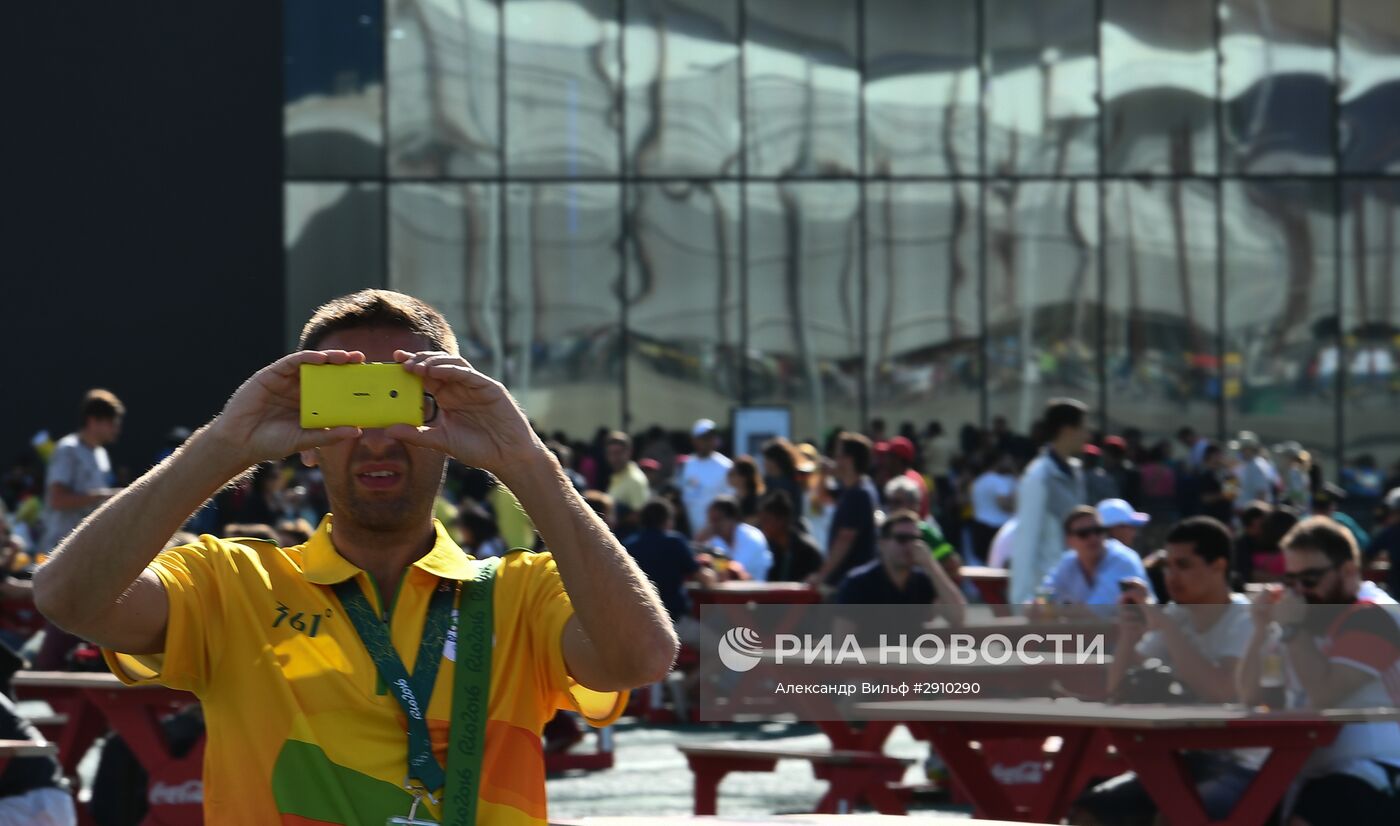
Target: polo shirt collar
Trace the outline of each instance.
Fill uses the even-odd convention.
[[[331,514],[327,514],[304,547],[303,556],[303,577],[314,584],[332,585],[352,578],[362,570],[337,552],[332,539],[333,527]],[[435,541],[432,548],[412,565],[437,577],[461,581],[471,578],[476,573],[469,557],[447,533],[441,522],[434,518]]]

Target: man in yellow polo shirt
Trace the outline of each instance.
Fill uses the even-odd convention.
[[[438,312],[410,296],[371,289],[322,306],[302,331],[301,349],[256,373],[233,394],[222,412],[169,458],[94,513],[61,545],[35,579],[36,603],[54,623],[105,647],[112,670],[126,681],[155,680],[199,695],[209,729],[205,757],[205,815],[210,824],[542,824],[546,822],[540,730],[556,708],[572,708],[597,725],[616,719],[629,688],[659,680],[671,666],[677,644],[669,620],[645,577],[578,495],[505,388],[461,359],[452,331]],[[307,464],[321,466],[333,512],[305,545],[282,549],[266,542],[201,536],[198,543],[157,553],[166,539],[216,490],[257,462],[299,452]],[[435,412],[423,427],[301,429],[299,422],[299,364],[395,361],[422,377]],[[517,496],[552,553],[513,552],[500,560],[473,560],[459,549],[431,514],[448,456],[494,473]]]

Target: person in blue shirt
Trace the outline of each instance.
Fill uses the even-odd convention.
[[[685,585],[692,579],[703,584],[713,584],[716,580],[715,572],[699,564],[688,540],[672,529],[674,510],[670,502],[655,497],[645,503],[640,512],[640,530],[622,543],[642,571],[652,582],[682,641],[688,644],[703,638],[700,624],[691,614],[691,607]]]
[[[1121,580],[1132,577],[1145,582],[1147,576],[1139,554],[1117,543],[1106,543],[1107,530],[1096,508],[1088,506],[1080,506],[1073,509],[1064,520],[1065,539],[1069,548],[1044,580],[1041,591],[1052,604],[1113,605],[1119,601]]]

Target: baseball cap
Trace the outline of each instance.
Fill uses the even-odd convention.
[[[1112,527],[1126,525],[1142,526],[1150,522],[1150,516],[1145,513],[1136,511],[1128,502],[1120,498],[1105,499],[1098,503],[1096,508],[1105,527]]]
[[[907,437],[901,436],[897,436],[889,440],[888,444],[888,448],[891,453],[899,457],[906,463],[913,463],[915,456],[915,448],[913,443]]]
[[[1091,443],[1084,445],[1081,452],[1085,455],[1094,456],[1101,456],[1101,451],[1099,447]]]
[[[1126,441],[1122,436],[1112,435],[1107,437],[1102,441],[1105,448],[1111,447],[1126,451],[1127,447]]]
[[[716,430],[716,423],[711,419],[703,418],[696,421],[693,426],[691,432],[693,437],[699,437],[711,433]]]
[[[1259,438],[1253,431],[1240,431],[1237,435],[1236,439],[1230,443],[1230,450],[1238,450],[1246,448],[1258,448],[1262,445]]]
[[[1400,511],[1400,487],[1389,490],[1384,499],[1384,503],[1387,509],[1394,511]]]
[[[796,465],[796,471],[803,473],[809,473],[814,472],[817,468],[820,457],[820,453],[816,447],[810,443],[801,443],[797,448],[799,453],[804,457],[804,461],[800,462]]]
[[[662,467],[659,461],[653,458],[648,457],[642,459],[637,463],[642,470],[659,471],[663,468]]]

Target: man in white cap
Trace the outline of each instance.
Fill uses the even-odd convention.
[[[1119,498],[1109,498],[1099,502],[1095,507],[1107,532],[1105,547],[1129,553],[1135,556],[1143,556],[1143,566],[1147,576],[1146,581],[1158,599],[1167,599],[1164,574],[1165,552],[1156,552],[1145,556],[1138,551],[1135,546],[1141,528],[1150,522],[1150,515],[1135,510],[1126,500]]]
[[[1241,431],[1230,445],[1231,449],[1238,452],[1241,461],[1235,472],[1239,481],[1239,491],[1235,501],[1242,509],[1246,503],[1257,500],[1274,504],[1276,499],[1278,476],[1274,466],[1261,453],[1261,441],[1252,431]]]
[[[1102,522],[1108,533],[1106,544],[1120,546],[1127,550],[1133,550],[1140,528],[1148,524],[1151,518],[1148,514],[1136,511],[1127,501],[1120,498],[1111,498],[1100,501],[1096,506]]]
[[[727,482],[728,473],[733,464],[732,460],[717,451],[716,422],[705,417],[695,422],[692,428],[693,453],[682,466],[679,476],[682,500],[693,532],[700,530],[708,521],[707,515],[710,504],[718,495],[734,493]]]

